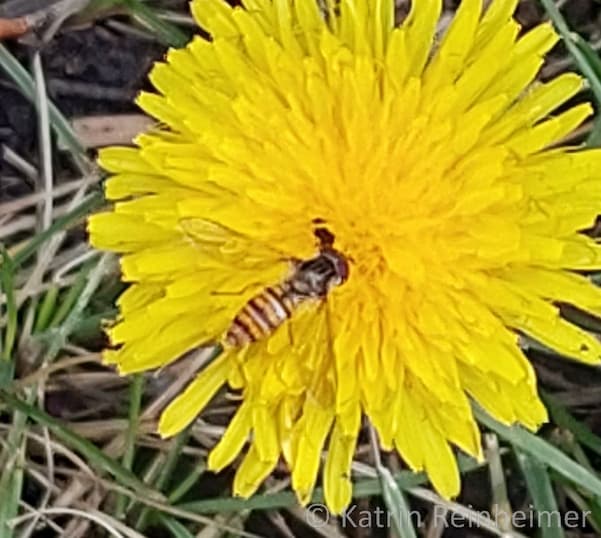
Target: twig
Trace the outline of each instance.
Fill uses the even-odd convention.
[[[22,36],[24,34],[29,30],[29,25],[27,19],[24,17],[20,17],[16,18],[9,19],[5,18],[0,18],[0,40],[10,39]]]
[[[84,97],[90,99],[119,102],[130,102],[135,98],[136,91],[132,89],[101,86],[99,84],[58,79],[49,79],[48,86],[51,93],[55,98],[58,95]]]
[[[38,172],[36,168],[13,150],[13,149],[3,144],[0,147],[0,155],[6,162],[24,175],[34,186],[38,180]],[[0,207],[0,215],[3,214],[2,208],[6,204],[2,204]]]
[[[7,238],[20,232],[34,229],[37,223],[37,218],[32,215],[26,215],[28,216],[17,217],[0,228],[0,240],[6,240]],[[63,205],[53,209],[52,216],[53,219],[67,214],[70,206]],[[41,193],[43,198],[44,193]]]
[[[69,514],[93,521],[108,531],[113,536],[120,538],[124,538],[128,536],[139,538],[144,538],[142,535],[133,530],[109,516],[94,510],[92,511],[58,507],[60,508],[47,508],[39,511],[35,514],[26,514],[15,518],[10,522],[11,526],[15,527],[37,515],[37,513],[44,515],[62,515]],[[129,530],[127,534],[122,534],[117,529],[123,531],[125,526]]]
[[[65,230],[55,234],[49,241],[47,247],[43,250],[43,255],[38,261],[27,282],[23,288],[18,291],[17,298],[17,306],[22,305],[27,296],[27,291],[29,287],[37,286],[41,283],[48,266],[54,257],[66,234]],[[68,206],[68,211],[75,209],[80,203],[84,197],[87,188],[83,187],[77,191],[72,200]]]
[[[42,230],[46,229],[50,226],[52,218],[53,200],[52,196],[53,184],[52,155],[49,114],[46,86],[43,71],[40,51],[35,51],[33,58],[33,72],[35,84],[35,100],[38,116],[38,131],[39,143],[41,154],[41,177],[43,185],[43,203]]]
[[[38,203],[46,194],[42,192],[35,193],[21,197],[12,201],[5,202],[0,204],[0,215],[5,215],[18,212],[28,208]],[[100,176],[96,174],[86,177],[57,185],[55,185],[51,193],[52,197],[56,199],[71,193],[83,187],[86,187],[98,183]],[[34,173],[33,180],[37,181],[37,170],[32,167]],[[7,158],[5,153],[5,159],[9,162]]]

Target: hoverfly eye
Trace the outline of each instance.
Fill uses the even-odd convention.
[[[349,276],[349,265],[346,259],[342,257],[337,259],[336,265],[337,273],[340,280],[340,285],[347,280]]]

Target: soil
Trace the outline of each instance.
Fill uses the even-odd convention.
[[[101,22],[86,28],[61,32],[42,50],[42,59],[49,96],[67,118],[93,115],[130,113],[139,111],[132,100],[140,89],[150,89],[147,79],[148,72],[153,62],[161,59],[166,49],[165,45],[133,35],[118,33]],[[38,145],[35,108],[19,91],[3,72],[0,76],[0,144],[4,144],[32,163],[37,163],[36,149]],[[32,191],[32,185],[10,180],[16,172],[0,158],[0,200],[26,194]],[[29,66],[33,48],[21,44],[9,43],[8,47],[24,66]],[[54,156],[59,169],[55,179],[59,182],[71,173],[66,169],[61,173],[60,157]]]

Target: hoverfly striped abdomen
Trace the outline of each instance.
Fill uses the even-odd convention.
[[[226,334],[225,341],[229,346],[240,347],[264,338],[270,335],[291,316],[296,307],[294,295],[287,281],[279,285],[265,288],[262,292],[250,299],[234,318]]]

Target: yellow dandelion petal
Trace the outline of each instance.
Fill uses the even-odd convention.
[[[305,403],[302,416],[297,425],[294,456],[293,457],[292,484],[301,504],[309,503],[317,477],[321,455],[326,439],[331,427],[334,417],[333,409],[325,408],[309,398]]]
[[[281,403],[278,409],[278,430],[282,454],[287,463],[292,467],[294,459],[294,428],[299,417],[302,411],[303,402],[303,398],[295,395],[292,395],[285,398]]]
[[[478,30],[475,46],[477,51],[481,44],[486,43],[495,36],[498,29],[504,24],[513,20],[513,14],[517,6],[519,0],[496,0],[491,2],[483,17]]]
[[[424,439],[423,435],[425,422],[427,421],[427,416],[412,392],[410,392],[411,388],[407,383],[398,394],[395,410],[395,415],[397,420],[394,440],[394,444],[401,456],[411,469],[416,471],[420,471],[424,469]]]
[[[229,357],[223,356],[218,358],[193,380],[183,393],[170,403],[161,416],[159,423],[158,431],[164,438],[178,433],[194,420],[226,380],[229,367]]]
[[[132,315],[137,311],[143,310],[146,306],[161,298],[164,293],[164,289],[161,285],[155,284],[145,283],[131,285],[128,289],[124,291],[118,300],[118,305],[121,312],[124,317],[131,313]]]
[[[260,404],[254,406],[252,412],[253,436],[253,442],[258,455],[262,461],[277,461],[280,453],[280,444],[278,438],[278,434],[276,418],[273,415],[273,411],[266,406]]]
[[[411,10],[405,23],[401,28],[393,30],[388,55],[390,69],[393,77],[398,77],[398,83],[406,82],[410,77],[420,77],[427,61],[442,8],[442,3],[437,1],[421,3],[411,3]],[[393,74],[396,70],[397,75]]]
[[[571,104],[584,82],[571,72],[542,83],[535,81],[545,55],[559,40],[550,23],[522,32],[513,15],[518,0],[463,0],[446,30],[438,32],[443,1],[412,2],[408,17],[395,28],[393,0],[321,2],[314,0],[245,0],[235,8],[223,0],[192,0],[194,19],[211,38],[196,37],[183,49],[170,50],[149,76],[156,91],[139,94],[138,105],[162,124],[135,138],[134,147],[102,149],[98,162],[112,174],[105,186],[112,210],[91,217],[88,227],[93,245],[120,253],[123,278],[131,285],[118,302],[120,316],[107,330],[112,346],[102,357],[124,374],[163,366],[200,345],[222,346],[224,350],[163,413],[158,430],[164,436],[175,434],[192,422],[224,383],[239,392],[242,404],[209,457],[209,467],[217,472],[241,457],[232,489],[241,497],[253,494],[282,458],[291,473],[291,482],[301,503],[308,503],[321,475],[329,508],[339,514],[351,500],[353,451],[364,419],[374,425],[383,450],[396,450],[410,469],[424,471],[440,494],[452,498],[460,489],[455,448],[482,459],[480,436],[469,401],[474,400],[499,421],[535,429],[548,418],[537,392],[535,373],[519,345],[529,337],[569,358],[592,364],[601,363],[601,342],[562,316],[561,303],[601,317],[601,293],[585,273],[601,269],[601,244],[583,232],[594,224],[601,201],[601,150],[561,146],[560,142],[592,113],[589,103]]]
[[[95,245],[99,248],[108,249],[119,252],[133,252],[148,248],[152,245],[161,245],[178,237],[173,230],[167,230],[155,224],[147,222],[134,215],[119,214],[115,212],[96,214],[88,220],[88,232],[94,237]],[[114,233],[115,229],[121,230],[118,234]]]
[[[276,464],[277,460],[266,461],[262,460],[255,446],[253,444],[243,459],[241,464],[236,473],[234,480],[233,489],[234,495],[246,498],[252,495],[258,488],[265,479],[272,471]]]
[[[349,504],[352,496],[351,467],[356,445],[359,426],[357,421],[355,432],[350,432],[343,427],[337,421],[334,425],[328,446],[328,453],[324,468],[324,493],[326,501],[331,511],[336,514],[341,513]]]
[[[439,47],[424,73],[424,87],[427,98],[431,98],[434,90],[447,85],[456,79],[459,74],[463,72],[466,66],[465,60],[473,46],[482,7],[482,0],[463,0],[452,22],[447,30]]]
[[[433,485],[440,494],[447,498],[451,498],[458,495],[460,488],[460,476],[455,456],[445,436],[429,424],[422,425],[423,430],[421,435],[422,441],[421,449],[424,451],[424,470],[428,475]]]
[[[239,454],[248,438],[252,426],[251,417],[251,406],[247,403],[241,405],[231,421],[225,433],[218,443],[213,449],[209,455],[207,464],[209,469],[213,471],[218,472],[231,463]]]

